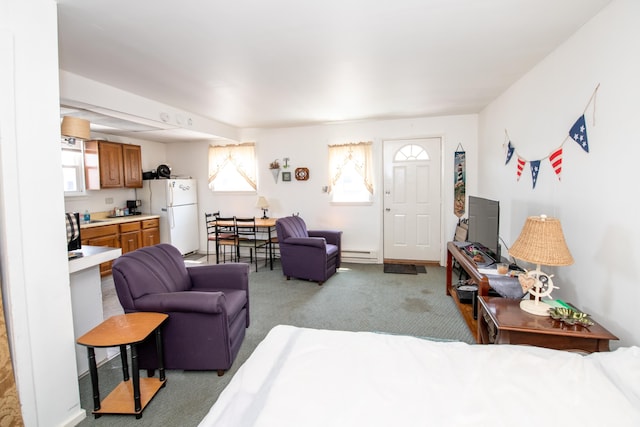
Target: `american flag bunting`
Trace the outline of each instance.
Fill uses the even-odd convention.
[[[520,157],[518,157],[517,164],[517,181],[519,181],[523,170],[526,163],[526,161]]]
[[[561,179],[562,163],[562,157],[563,151],[562,146],[550,155],[549,160],[559,180]]]
[[[570,137],[575,141],[587,152],[589,152],[588,140],[587,135],[586,124],[584,114],[577,119],[577,120],[569,132]]]
[[[534,161],[530,161],[530,165],[532,177],[533,188],[535,189],[539,173],[540,167],[540,160],[536,160]]]
[[[511,142],[510,140],[508,143],[507,149],[507,153],[506,158],[505,165],[508,164],[512,157],[514,152],[514,147]]]

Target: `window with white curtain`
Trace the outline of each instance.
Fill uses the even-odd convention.
[[[256,172],[255,143],[243,143],[232,145],[221,145],[209,146],[209,169],[208,186],[211,191],[220,192],[255,192],[257,188]]]
[[[372,142],[360,142],[338,145],[329,145],[329,171],[330,181],[329,192],[331,196],[331,201],[337,203],[368,203],[372,202],[373,192],[373,177]]]

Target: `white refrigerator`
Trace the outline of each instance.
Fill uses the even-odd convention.
[[[199,250],[198,225],[197,189],[195,179],[158,179],[156,180],[145,180],[141,194],[143,212],[160,215],[160,239],[162,243],[168,243],[178,248],[183,255]]]

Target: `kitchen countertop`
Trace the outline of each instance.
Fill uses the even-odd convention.
[[[81,220],[80,223],[80,228],[82,229],[95,227],[99,226],[119,224],[124,223],[145,220],[159,218],[159,215],[146,214],[134,215],[123,216],[110,218],[106,216],[100,216],[92,214],[92,219],[90,223],[86,223]],[[82,219],[82,213],[81,216]]]
[[[97,266],[102,263],[116,259],[121,255],[121,248],[102,247],[83,245],[81,249],[73,252],[76,253],[82,253],[81,257],[74,258],[69,260],[69,273],[75,273],[85,269]]]

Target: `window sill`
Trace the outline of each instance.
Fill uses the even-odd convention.
[[[370,206],[374,204],[373,201],[359,202],[350,202],[352,201],[338,202],[332,201],[331,200],[330,205],[337,206]]]

